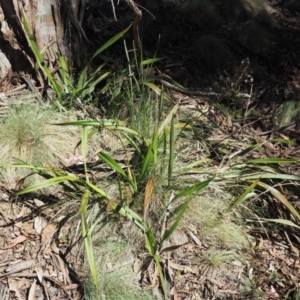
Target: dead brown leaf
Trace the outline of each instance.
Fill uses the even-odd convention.
[[[0,248],[1,250],[5,250],[10,249],[14,247],[18,244],[23,242],[23,241],[27,240],[27,237],[23,235],[21,235],[19,236],[13,240],[12,241],[9,245],[5,246]]]
[[[144,221],[146,218],[148,209],[151,199],[153,193],[154,185],[153,178],[151,177],[150,176],[147,182],[145,190],[144,203]]]
[[[112,205],[116,202],[117,198],[115,197],[116,198],[112,198],[108,203],[106,209],[106,216],[107,218],[111,210]]]
[[[57,225],[56,223],[52,223],[48,224],[42,231],[42,233],[41,240],[42,244],[44,244],[54,233],[56,231]]]

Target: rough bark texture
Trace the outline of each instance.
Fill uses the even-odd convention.
[[[27,0],[22,2],[17,0],[0,0],[0,54],[1,58],[0,69],[0,80],[8,76],[10,72],[17,73],[33,73],[34,63],[35,59],[28,42],[22,22],[22,12],[24,12],[32,34],[38,47],[40,52],[43,53],[44,60],[48,65],[51,70],[58,66],[56,64],[58,55],[63,55],[70,66],[74,61],[76,66],[81,66],[83,61],[82,56],[83,49],[82,44],[83,39],[87,39],[81,25],[83,21],[85,8],[85,0]]]

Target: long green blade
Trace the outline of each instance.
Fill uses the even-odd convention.
[[[175,196],[172,201],[174,201],[182,197],[189,196],[190,196],[196,192],[197,192],[207,186],[212,180],[213,179],[209,179],[209,180],[204,181],[196,184],[184,190],[176,195]]]
[[[124,178],[128,180],[128,177],[125,171],[124,170],[114,159],[103,152],[99,152],[98,154],[99,158],[103,160],[106,163],[114,170],[119,174],[123,176]]]
[[[183,205],[180,205],[180,209],[179,210],[176,218],[174,222],[169,229],[165,231],[162,237],[162,241],[160,242],[163,242],[171,236],[171,235],[178,226],[180,221],[182,218],[185,212],[188,207],[189,204],[192,199],[192,195],[191,195],[188,200],[185,201]]]
[[[80,181],[75,175],[69,174],[70,175],[55,177],[37,184],[33,185],[18,192],[16,193],[19,195],[20,195],[32,192],[58,184],[65,181]]]
[[[92,60],[98,55],[115,43],[121,38],[123,37],[125,33],[129,30],[131,26],[129,26],[129,27],[117,34],[108,41],[96,51],[91,60]]]
[[[259,179],[258,179],[254,181],[245,191],[238,199],[231,204],[227,210],[227,212],[231,211],[233,209],[240,203],[245,199],[246,199],[247,195],[252,192],[254,188],[255,188],[259,181]]]

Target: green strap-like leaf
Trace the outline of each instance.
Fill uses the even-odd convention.
[[[172,201],[174,201],[182,197],[189,196],[190,196],[194,193],[197,192],[207,186],[212,180],[213,179],[209,179],[209,180],[204,181],[196,184],[190,187],[185,190],[182,191],[176,195],[175,196]]]
[[[121,38],[123,37],[125,33],[129,30],[131,26],[129,26],[129,27],[117,34],[108,41],[96,51],[91,60],[92,60],[98,55],[108,48],[116,42]]]
[[[55,177],[50,179],[34,185],[22,190],[22,191],[17,192],[18,195],[29,193],[58,184],[65,181],[81,181],[74,175],[70,174],[65,176],[61,176]]]
[[[180,205],[180,208],[176,218],[174,222],[169,229],[165,231],[162,237],[161,242],[162,243],[169,238],[174,231],[178,226],[180,221],[184,214],[189,204],[192,199],[192,196],[190,196],[189,199],[184,202],[184,204]]]
[[[248,164],[252,163],[257,164],[263,163],[272,164],[289,163],[296,163],[300,161],[297,159],[279,158],[263,158],[261,159],[253,159],[249,160],[246,162],[244,163]]]
[[[258,183],[259,181],[259,179],[258,179],[254,181],[245,191],[238,199],[231,204],[227,210],[227,212],[231,211],[233,209],[240,203],[245,199],[246,199],[248,194],[251,193]]]
[[[154,256],[157,250],[157,242],[152,231],[148,228],[145,233],[146,247],[147,248],[150,255]]]
[[[103,152],[99,152],[98,154],[99,158],[103,160],[106,163],[114,170],[119,174],[123,176],[126,179],[128,179],[128,177],[125,171],[124,170],[114,159]]]

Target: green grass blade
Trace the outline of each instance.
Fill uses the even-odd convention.
[[[154,259],[156,264],[157,269],[158,269],[161,281],[162,287],[164,293],[165,299],[169,299],[168,298],[167,281],[166,280],[162,270],[161,263],[161,259],[159,255],[154,255]]]
[[[264,218],[260,218],[259,217],[259,221],[273,222],[279,224],[281,224],[293,227],[300,229],[300,226],[296,225],[296,224],[289,220],[281,219],[270,219]],[[246,220],[249,221],[257,222],[258,220]]]
[[[241,174],[239,175],[240,179],[245,180],[251,180],[259,178],[264,179],[271,179],[290,180],[300,181],[300,176],[285,174],[280,174],[264,173],[258,172],[257,174],[249,175],[245,175]]]
[[[160,138],[162,136],[163,132],[168,125],[169,124],[171,123],[172,119],[176,113],[179,107],[179,106],[177,103],[171,110],[162,123],[158,130],[158,137]]]
[[[88,262],[89,266],[92,276],[94,284],[97,289],[98,293],[100,288],[98,278],[98,274],[95,260],[94,255],[92,239],[90,234],[89,233],[91,232],[88,227],[87,220],[87,211],[90,194],[90,192],[86,191],[83,196],[82,198],[80,210],[81,220],[82,236],[84,240],[84,243]]]
[[[125,179],[129,180],[129,179],[125,171],[124,170],[114,159],[103,152],[99,152],[98,155],[100,159],[101,159],[107,164],[114,170],[119,174],[123,176]]]
[[[255,159],[249,160],[244,163],[248,164],[252,164],[250,163],[258,164],[262,163],[271,164],[290,163],[296,163],[300,161],[297,159],[279,158],[264,158],[262,159]]]
[[[152,231],[148,228],[145,233],[146,247],[150,255],[154,256],[157,250],[157,242]]]
[[[50,71],[46,65],[46,64],[43,58],[31,33],[30,30],[24,11],[22,13],[22,22],[25,29],[27,38],[31,48],[39,65],[39,66],[43,72],[50,82],[59,100],[61,100],[62,94],[59,86],[56,82]]]
[[[144,159],[140,175],[139,180],[142,181],[145,177],[154,159],[155,151],[157,154],[157,150],[158,138],[157,131],[155,131],[154,134],[152,141],[152,143],[148,146],[148,150],[145,159]]]
[[[94,92],[96,85],[98,84],[111,74],[111,72],[107,72],[103,74],[102,75],[97,77],[91,78],[86,82],[82,88],[78,90],[77,95],[80,97],[84,98],[85,96],[90,94]]]
[[[87,153],[88,135],[87,126],[82,126],[82,135],[81,146],[83,161],[85,174],[86,182],[89,182],[89,178],[88,173],[86,161]]]
[[[141,147],[135,140],[125,133],[123,133],[124,137],[127,139],[131,146],[132,145],[135,149],[135,151],[136,149],[138,153],[141,154]]]
[[[196,184],[182,191],[176,195],[175,196],[172,201],[174,201],[182,197],[189,196],[190,196],[196,192],[197,192],[207,186],[212,180],[213,179],[209,179],[209,180],[204,181]]]
[[[56,185],[65,181],[80,181],[79,178],[74,175],[70,174],[65,176],[61,176],[55,177],[37,184],[33,185],[18,192],[17,191],[17,195],[20,195],[33,192],[41,189],[46,188],[51,186]]]
[[[182,218],[192,198],[192,195],[190,195],[189,199],[184,202],[180,207],[178,211],[178,213],[174,222],[169,229],[165,231],[162,237],[161,243],[162,243],[169,238],[174,231],[178,226],[180,221]]]
[[[258,143],[260,144],[255,144],[248,147],[242,151],[235,154],[232,158],[232,160],[236,160],[242,157],[251,152],[257,150],[255,149],[261,148],[262,144],[263,143]]]
[[[96,51],[91,60],[92,60],[101,53],[115,43],[121,38],[123,37],[125,33],[127,33],[131,26],[129,26],[129,27],[117,34],[108,41]]]
[[[149,143],[148,142],[144,140],[143,136],[138,132],[129,128],[124,126],[125,122],[117,120],[112,120],[102,119],[98,121],[83,120],[68,122],[52,124],[52,125],[67,126],[83,126],[100,127],[105,128],[111,130],[118,130],[123,131],[136,136],[142,139],[147,144]]]
[[[177,245],[172,245],[174,246],[167,247],[161,250],[160,253],[172,252],[190,243],[188,242],[183,244]]]
[[[63,82],[66,88],[67,87],[71,87],[72,85],[72,80],[70,75],[69,72],[66,62],[63,56],[60,56],[58,60],[59,66],[59,71],[60,77]]]
[[[140,82],[144,85],[148,87],[152,90],[158,95],[162,97],[169,102],[171,102],[171,98],[165,93],[164,94],[163,89],[161,89],[156,85],[148,81],[142,81],[144,82]]]
[[[258,183],[259,181],[259,179],[258,179],[254,181],[242,194],[235,202],[230,205],[226,212],[228,212],[235,208],[235,207],[245,199],[246,199],[248,194],[252,192]]]
[[[171,183],[171,179],[173,174],[174,158],[175,140],[175,134],[174,121],[174,117],[173,115],[171,122],[170,139],[170,146],[169,155],[168,172],[168,185],[169,187]]]
[[[145,66],[154,64],[154,63],[162,60],[164,58],[150,58],[152,59],[143,60],[140,64],[140,66]]]
[[[85,182],[87,183],[85,184],[97,193],[102,196],[108,199],[109,197],[106,192],[101,189],[102,188],[99,188],[95,185],[90,182]]]
[[[53,124],[51,125],[70,126],[89,126],[93,127],[114,126],[117,128],[120,126],[124,126],[126,122],[122,121],[113,119],[102,119],[100,120],[95,121],[87,120],[82,120],[66,122]]]
[[[88,64],[86,64],[82,71],[80,73],[78,81],[77,86],[79,90],[83,88],[84,85],[87,80]]]

